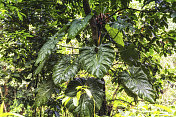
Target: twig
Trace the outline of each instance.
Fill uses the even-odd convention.
[[[132,101],[131,103],[121,99],[114,99],[110,100],[107,100],[111,102],[112,101],[113,101],[117,100],[122,101],[131,105],[131,106],[135,106],[132,104]]]
[[[104,21],[105,21],[114,15],[118,12],[122,11],[123,10],[130,9],[131,10],[143,12],[148,12],[146,13],[151,12],[157,12],[157,10],[150,10],[152,11],[148,10],[142,10],[131,8],[130,8],[126,7],[128,8],[123,8],[118,10],[103,20]]]

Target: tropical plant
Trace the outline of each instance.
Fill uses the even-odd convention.
[[[3,28],[1,46],[1,60],[13,67],[6,73],[11,77],[6,80],[15,79],[28,86],[22,90],[28,90],[31,94],[25,97],[20,97],[21,102],[31,106],[34,111],[33,116],[37,116],[37,107],[42,109],[45,105],[49,108],[48,115],[53,115],[58,116],[62,109],[66,109],[75,116],[81,116],[110,115],[107,111],[108,105],[106,98],[105,80],[106,76],[110,76],[112,81],[119,85],[115,91],[114,95],[123,90],[130,96],[133,97],[135,102],[140,98],[151,103],[155,103],[159,92],[158,81],[167,75],[159,76],[161,67],[157,58],[152,56],[156,53],[159,57],[174,53],[175,41],[175,30],[169,30],[168,19],[172,18],[172,22],[176,22],[175,8],[176,2],[171,0],[137,0],[142,7],[134,8],[130,6],[131,0],[94,0],[71,0],[53,0],[49,1],[43,0],[38,1],[34,0],[18,0],[17,2],[13,0],[4,0],[0,2],[4,6],[1,8],[8,11],[2,18],[4,24]],[[173,80],[174,78],[167,70],[169,78]],[[63,51],[71,49],[69,53]]]

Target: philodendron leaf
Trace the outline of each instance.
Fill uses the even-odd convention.
[[[134,66],[129,68],[129,71],[124,71],[121,76],[120,79],[122,80],[123,86],[124,84],[126,88],[136,95],[143,99],[152,103],[156,102],[155,101],[155,99],[154,99],[156,95],[155,96],[155,92],[152,87],[153,86],[149,83],[149,79],[148,79],[146,74],[141,70],[142,69],[138,67],[134,67]]]
[[[111,66],[114,60],[114,49],[108,44],[103,44],[98,47],[95,46],[91,47],[85,47],[80,49],[80,54],[79,59],[81,63],[82,64],[84,69],[88,71],[88,73],[89,73],[99,78],[101,78],[107,73]]]
[[[89,14],[89,16],[88,14],[85,18],[81,19],[75,19],[72,23],[68,31],[68,38],[73,38],[81,31],[88,25],[89,21],[92,17],[93,16]]]
[[[122,46],[124,46],[123,37],[123,35],[119,30],[109,26],[110,25],[106,24],[105,27],[112,39],[118,44]]]
[[[58,85],[60,83],[62,83],[71,79],[71,78],[75,78],[74,77],[77,73],[79,69],[78,61],[77,59],[73,60],[74,59],[70,56],[67,55],[65,56],[60,60],[58,62],[54,67],[53,74],[53,79],[55,84]]]
[[[45,60],[46,57],[50,55],[52,51],[55,47],[59,40],[63,38],[62,37],[65,35],[64,31],[63,33],[56,35],[54,35],[54,36],[50,38],[50,40],[45,43],[40,50],[38,54],[38,57],[35,64],[36,65],[41,62]]]
[[[38,57],[35,63],[35,67],[36,66],[40,63],[40,64],[37,68],[35,72],[35,74],[38,74],[42,69],[45,63],[46,59],[52,52],[56,46],[56,45],[58,42],[58,41],[62,39],[65,34],[63,31],[62,33],[58,34],[57,32],[54,36],[50,37],[50,40],[45,43],[40,50],[38,54]]]
[[[95,111],[99,110],[102,104],[104,93],[103,89],[104,85],[104,81],[103,83],[101,80],[93,78],[83,79],[85,78],[77,78],[71,81],[70,81],[65,92],[65,94],[71,98],[67,104],[66,105],[67,109],[71,112],[76,115],[79,115],[81,117],[85,117],[89,116],[92,117],[94,112],[94,105],[96,110]],[[74,98],[78,97],[78,93],[81,94],[79,100],[79,102],[77,106],[76,104],[76,99]],[[76,88],[80,86],[82,86],[82,88],[78,90],[78,88]],[[84,90],[89,90],[88,93]],[[91,97],[90,99],[90,95],[91,93]],[[81,93],[80,92],[81,90]]]

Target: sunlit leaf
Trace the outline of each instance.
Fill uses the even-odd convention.
[[[67,96],[62,100],[62,104],[67,105],[67,104],[70,100],[71,98]]]
[[[89,97],[90,98],[92,98],[92,95],[89,89],[85,89],[86,93]]]
[[[85,47],[81,49],[80,50],[80,54],[79,58],[82,65],[84,69],[88,71],[88,73],[89,73],[99,78],[101,78],[107,73],[111,66],[114,60],[114,49],[107,44],[103,44],[98,47],[94,46],[92,47]]]
[[[162,108],[162,109],[167,111],[168,112],[172,112],[172,111],[169,107],[162,105],[155,104],[156,107]]]
[[[122,46],[124,46],[123,38],[123,34],[120,32],[119,31],[119,30],[109,26],[110,25],[106,24],[105,27],[112,39],[114,39],[114,41],[118,44]]]
[[[74,106],[78,106],[78,101],[80,101],[76,98],[78,97],[73,97],[73,102]]]

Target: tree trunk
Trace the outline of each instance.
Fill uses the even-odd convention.
[[[96,46],[99,44],[97,44],[98,40],[98,29],[96,23],[96,17],[93,16],[91,20],[90,21],[90,25],[92,33],[92,37],[94,41]],[[106,107],[106,102],[105,87],[105,82],[103,78],[101,79],[104,83],[104,88],[103,89],[104,93],[104,97],[102,105],[98,113],[99,116],[106,115],[106,109],[107,105]],[[86,15],[90,14],[91,12],[88,0],[83,0],[83,5],[84,11]]]
[[[98,29],[96,23],[96,17],[93,16],[91,20],[90,19],[90,23],[92,34],[92,39],[94,40],[95,44],[96,45],[97,45],[98,39]],[[88,0],[83,0],[83,5],[84,11],[86,15],[90,14],[91,12]]]

